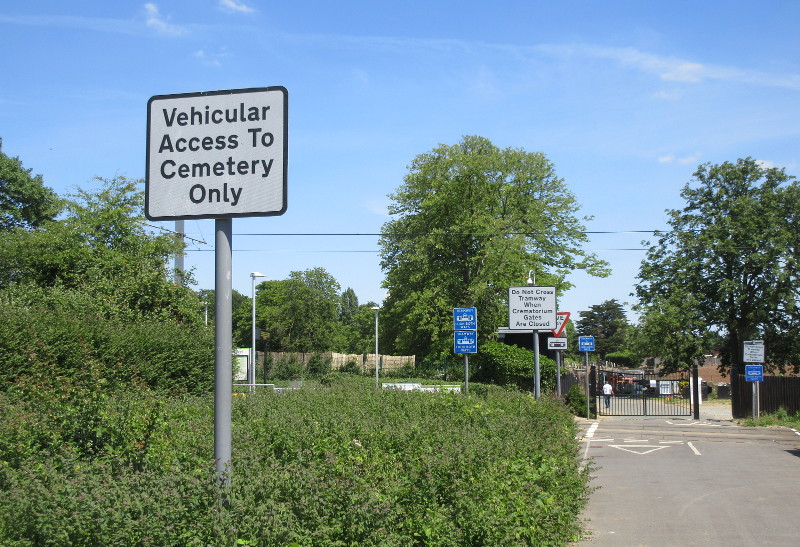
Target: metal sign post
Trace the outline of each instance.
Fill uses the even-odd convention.
[[[471,353],[477,353],[477,309],[473,307],[471,308],[453,308],[453,315],[454,339],[454,353],[464,355],[465,394],[469,394],[469,362],[468,355]]]
[[[214,452],[217,476],[224,485],[230,484],[231,441],[232,405],[232,284],[231,276],[232,248],[232,219],[217,219],[215,223],[215,296],[216,306],[215,341]]]
[[[522,287],[510,287],[508,293],[509,329],[516,330],[533,329],[534,373],[534,394],[537,401],[540,396],[539,338],[538,340],[538,330],[554,330],[558,327],[556,307],[556,288],[530,285]]]
[[[216,302],[215,345],[214,455],[219,479],[224,485],[231,482],[232,330],[232,217],[279,216],[287,209],[288,119],[288,92],[284,87],[273,87],[153,96],[147,103],[147,136],[145,182],[145,215],[150,220],[181,220],[206,218],[215,220],[215,298]]]
[[[760,415],[760,403],[759,399],[760,391],[760,382],[763,381],[763,364],[765,360],[764,340],[756,340],[754,341],[745,341],[743,351],[743,361],[746,363],[760,363],[758,364],[745,364],[745,380],[752,382],[752,413],[753,419],[758,419]]]
[[[587,419],[590,419],[590,400],[591,396],[589,378],[589,352],[595,350],[594,337],[592,336],[580,336],[578,341],[579,343],[579,351],[584,351],[584,360],[586,371],[586,386],[587,408]]]
[[[555,351],[556,355],[556,378],[557,396],[561,398],[561,352],[567,348],[567,339],[560,337],[548,337],[548,350]]]

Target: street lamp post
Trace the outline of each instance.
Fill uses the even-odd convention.
[[[380,388],[379,387],[379,360],[378,331],[378,316],[380,308],[381,307],[375,306],[370,309],[375,310],[375,373],[376,389]]]
[[[247,376],[247,383],[250,384],[250,390],[254,391],[256,361],[257,355],[255,343],[256,339],[256,304],[255,279],[266,277],[264,274],[257,272],[253,272],[249,275],[251,276],[252,298],[252,303],[251,350],[251,355],[248,363]]]

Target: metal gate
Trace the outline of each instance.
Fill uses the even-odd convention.
[[[597,416],[692,416],[692,407],[690,393],[690,377],[688,373],[680,373],[661,375],[638,370],[623,371],[611,369],[597,369],[593,366],[591,382],[596,399]],[[611,386],[611,395],[605,396],[603,387],[607,384]]]

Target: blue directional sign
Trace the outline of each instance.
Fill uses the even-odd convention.
[[[459,354],[477,353],[477,331],[456,331],[454,334],[454,353]]]
[[[579,351],[586,352],[591,352],[595,351],[595,340],[593,336],[580,336],[578,342],[579,340]]]
[[[746,381],[755,381],[759,382],[763,381],[763,365],[745,365],[745,377]]]
[[[477,330],[477,309],[473,307],[469,308],[453,308],[453,330],[460,331]]]

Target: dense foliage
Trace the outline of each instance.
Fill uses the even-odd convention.
[[[715,165],[702,164],[680,194],[687,203],[683,209],[668,211],[671,230],[663,234],[649,250],[641,266],[637,291],[643,313],[639,337],[643,344],[649,346],[651,355],[659,355],[672,368],[688,366],[709,349],[704,338],[711,333],[724,336],[720,349],[724,368],[740,363],[744,340],[764,339],[768,348],[768,365],[781,369],[792,365],[796,371],[800,363],[800,311],[797,297],[800,285],[800,185],[782,169],[767,167],[750,158]]]
[[[533,391],[534,383],[535,365],[533,352],[523,348],[494,341],[489,341],[481,344],[479,353],[474,356],[473,360],[477,369],[474,376],[475,380],[502,385],[509,385],[529,391]],[[540,355],[540,385],[542,394],[555,393],[556,385],[556,367],[555,362],[544,355]]]
[[[2,152],[2,139],[0,139],[0,232],[15,228],[34,228],[49,220],[54,219],[61,209],[60,200],[53,190],[45,186],[41,175],[33,175],[31,169],[25,169],[19,158],[12,158]]]
[[[413,159],[403,183],[393,195],[389,211],[392,219],[383,226],[381,241],[381,265],[386,274],[385,287],[390,291],[382,314],[383,330],[381,345],[396,353],[434,356],[452,352],[452,309],[457,306],[478,308],[480,342],[488,339],[507,319],[507,288],[523,283],[532,268],[540,285],[555,285],[561,290],[568,288],[563,276],[576,269],[583,269],[594,275],[606,275],[605,263],[580,248],[587,238],[575,198],[544,155],[511,148],[501,150],[484,137],[468,136],[454,146],[442,145]]]
[[[210,388],[213,368],[213,334],[202,326],[199,297],[184,284],[175,284],[167,264],[174,253],[182,249],[173,238],[149,233],[141,222],[142,193],[136,189],[136,182],[121,178],[100,181],[99,189],[80,190],[65,203],[65,218],[46,222],[33,229],[18,227],[6,231],[0,243],[0,390],[8,389],[14,382],[43,378],[73,382],[91,369],[94,378],[116,387],[142,382],[159,391],[202,392]]]
[[[489,389],[486,397],[406,392],[375,392],[368,379],[350,377],[338,379],[332,387],[235,398],[234,407],[233,481],[222,498],[211,461],[213,433],[212,402],[209,398],[164,399],[147,390],[112,395],[64,387],[51,391],[19,389],[0,396],[0,533],[6,545],[414,545],[559,545],[579,537],[579,513],[587,501],[587,472],[580,469],[574,421],[561,402],[546,397],[535,403],[529,395]]]
[[[624,308],[619,301],[614,299],[605,301],[600,304],[590,306],[589,310],[579,312],[580,317],[575,324],[577,336],[593,336],[595,341],[595,353],[602,359],[607,359],[607,354],[625,351],[627,342],[626,337],[629,326]],[[575,348],[577,348],[577,337],[574,341]]]

